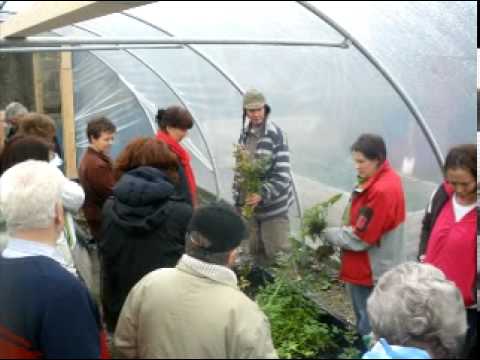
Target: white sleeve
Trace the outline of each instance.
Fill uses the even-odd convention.
[[[71,211],[76,212],[82,207],[85,200],[85,193],[82,187],[78,184],[68,179],[63,185],[62,194],[62,199],[65,209]]]

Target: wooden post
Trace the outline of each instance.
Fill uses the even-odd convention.
[[[76,161],[76,148],[75,125],[74,102],[73,76],[72,65],[72,57],[71,52],[61,52],[60,79],[61,103],[63,126],[63,146],[64,150],[65,172],[67,177],[74,178],[78,176]]]
[[[6,21],[0,24],[0,38],[19,38],[31,36],[76,23],[118,12],[150,3],[154,1],[36,1],[31,6],[19,11],[16,15],[8,17]]]
[[[40,59],[41,54],[35,52],[32,57],[33,63],[33,72],[34,88],[35,106],[36,112],[40,113],[44,113],[44,101],[43,72],[41,64],[41,57]]]

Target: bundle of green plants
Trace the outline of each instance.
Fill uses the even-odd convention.
[[[235,165],[234,171],[235,175],[235,180],[238,188],[237,190],[246,198],[253,194],[260,194],[265,176],[271,164],[271,159],[267,157],[257,158],[252,159],[248,151],[241,145],[235,145],[234,149]],[[242,206],[242,214],[247,220],[253,217],[255,209],[253,206],[246,204]]]

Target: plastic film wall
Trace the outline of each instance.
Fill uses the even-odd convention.
[[[78,142],[80,150],[86,143],[83,133],[87,122],[92,116],[106,115],[116,122],[120,129],[114,155],[135,136],[152,136],[155,130],[155,113],[158,108],[180,103],[191,111],[197,124],[186,144],[193,156],[201,187],[230,200],[233,162],[232,149],[238,138],[241,125],[241,91],[255,86],[264,92],[273,110],[271,118],[288,133],[292,157],[292,166],[301,203],[306,208],[336,192],[348,192],[356,181],[349,148],[358,135],[365,132],[378,133],[386,139],[389,159],[403,177],[412,229],[418,227],[419,218],[434,188],[441,179],[441,172],[430,147],[416,120],[391,85],[362,53],[352,45],[348,48],[234,45],[198,45],[165,49],[116,51],[79,52],[74,54]],[[474,142],[476,82],[476,35],[477,11],[475,2],[323,2],[308,2],[352,35],[389,73],[410,97],[430,128],[444,155],[453,144]],[[341,43],[345,37],[298,2],[177,2],[163,1],[56,30],[57,35],[81,37],[186,38],[311,41]],[[337,222],[344,202],[332,216]]]

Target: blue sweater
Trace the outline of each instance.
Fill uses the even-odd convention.
[[[101,344],[100,340],[101,330],[99,315],[96,306],[91,299],[89,293],[79,281],[52,259],[41,256],[13,259],[6,259],[0,256],[0,358],[18,357],[29,358],[99,358],[101,354]]]

